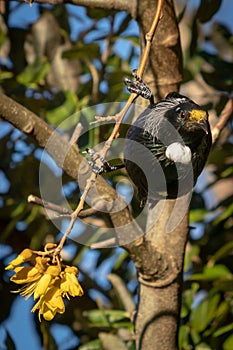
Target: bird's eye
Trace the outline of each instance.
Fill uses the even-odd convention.
[[[186,117],[186,113],[179,107],[176,108],[176,113],[178,114],[180,118],[184,119]]]
[[[179,114],[182,119],[184,119],[186,116],[185,112],[181,110]]]

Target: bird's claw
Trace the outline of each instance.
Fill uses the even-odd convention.
[[[100,175],[101,174],[104,172],[105,172],[105,165],[104,165],[107,161],[92,149],[90,148],[86,148],[86,151],[82,153],[87,153],[90,157],[90,159],[87,159],[88,164],[89,164],[92,169],[93,172]],[[98,160],[100,160],[100,162],[98,162],[100,165],[97,165],[97,161]],[[102,165],[100,164],[102,163]]]
[[[101,173],[106,173],[117,170],[124,167],[125,166],[124,164],[120,164],[115,166],[111,166],[105,158],[104,158],[94,151],[94,149],[86,148],[86,152],[90,157],[92,159],[88,159],[87,161],[90,166],[91,167],[93,172],[99,175],[103,174]],[[99,161],[99,166],[97,163],[98,159]]]
[[[132,80],[128,78],[125,78],[124,81],[125,85],[126,85],[129,92],[137,94],[137,95],[149,100],[152,105],[154,102],[153,96],[152,92],[148,86],[142,79],[142,78],[137,75],[137,70],[134,69],[132,72],[132,75],[135,80]]]

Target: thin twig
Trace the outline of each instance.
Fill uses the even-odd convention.
[[[117,241],[115,237],[111,237],[113,238],[110,238],[106,240],[98,242],[92,243],[90,246],[90,248],[94,250],[95,249],[99,249],[108,248],[108,247],[110,248],[116,245],[117,243]]]
[[[34,203],[38,205],[42,206],[46,208],[62,215],[71,215],[73,210],[65,208],[53,203],[43,200],[42,199],[38,197],[33,195],[29,195],[28,198],[28,202],[30,203]]]
[[[76,127],[70,139],[69,143],[72,145],[76,143],[77,145],[77,142],[80,136],[83,129],[82,125],[80,124],[82,123],[78,123],[76,126]]]
[[[158,0],[158,2],[155,16],[151,27],[148,33],[147,33],[145,37],[146,41],[145,51],[144,51],[140,64],[137,74],[140,77],[142,77],[144,73],[147,61],[148,61],[149,54],[150,52],[151,46],[156,29],[160,19],[161,18],[162,8],[164,0]]]
[[[96,120],[92,122],[90,122],[90,125],[95,124],[99,122],[104,122],[115,121],[116,123],[117,117],[118,116],[105,116],[107,117],[99,116],[95,116],[95,118]]]
[[[218,120],[217,124],[213,127],[212,132],[212,137],[213,143],[216,141],[219,136],[221,132],[224,128],[229,120],[233,111],[233,97],[229,99],[221,113]]]
[[[87,180],[85,188],[83,193],[81,197],[78,205],[74,212],[71,214],[71,218],[70,223],[67,229],[59,243],[54,252],[54,256],[59,255],[67,238],[72,230],[76,219],[78,216],[81,210],[83,209],[86,197],[90,189],[94,184],[97,176],[98,175],[93,172],[92,171],[90,178],[88,179]]]
[[[62,207],[54,203],[43,200],[40,198],[34,195],[29,195],[28,198],[28,202],[30,203],[34,203],[41,206],[46,208],[59,214],[62,216],[71,216],[73,212],[72,210],[64,207]],[[99,212],[97,209],[93,208],[87,208],[89,209],[82,210],[79,212],[78,217],[80,217],[84,218],[98,214]]]

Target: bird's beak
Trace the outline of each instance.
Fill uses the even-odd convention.
[[[192,123],[194,124],[198,127],[202,129],[207,135],[209,134],[209,130],[208,125],[206,122],[206,121],[203,120],[198,122]]]

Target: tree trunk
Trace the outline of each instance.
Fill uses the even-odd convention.
[[[137,314],[135,324],[137,350],[178,350],[178,342],[179,318],[181,304],[182,286],[183,261],[188,232],[188,216],[187,209],[190,196],[185,196],[176,200],[169,200],[163,201],[163,209],[159,217],[144,238],[144,242],[132,255],[139,273],[139,297]],[[174,221],[169,228],[167,225],[174,213]],[[149,213],[149,222],[154,217],[154,213]],[[178,219],[178,212],[182,213]],[[178,208],[174,208],[178,203]]]
[[[150,56],[147,67],[145,79],[157,99],[165,98],[166,94],[172,91],[178,91],[183,76],[182,53],[180,41],[180,37],[178,25],[174,7],[173,0],[165,0],[162,9],[162,15],[157,27],[151,48]],[[145,43],[145,36],[148,32],[153,21],[157,6],[157,0],[140,0],[138,6],[137,20],[139,24],[140,38],[140,45],[143,52]]]

